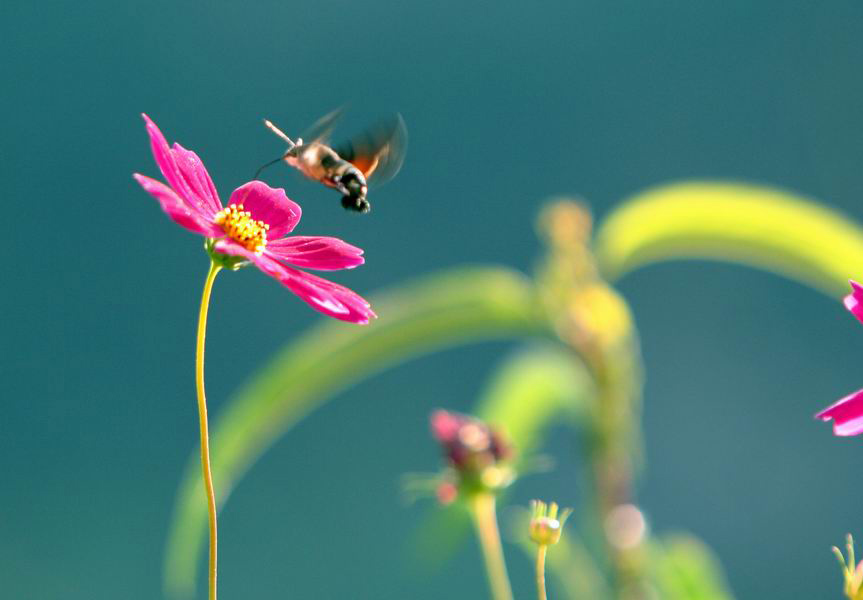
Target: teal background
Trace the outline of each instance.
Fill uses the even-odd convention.
[[[718,178],[776,184],[816,198],[861,219],[863,127],[863,5],[856,1],[779,1],[383,2],[7,2],[0,4],[0,49],[4,258],[0,302],[0,599],[149,599],[161,597],[161,560],[176,484],[198,437],[192,372],[196,311],[207,264],[199,239],[172,224],[130,177],[133,171],[157,175],[139,113],[146,110],[168,136],[200,154],[224,199],[283,147],[259,122],[267,116],[292,133],[338,105],[351,103],[346,133],[392,111],[403,112],[411,136],[407,160],[399,178],[371,195],[373,213],[363,217],[342,212],[336,195],[274,167],[265,177],[304,206],[298,233],[336,235],[366,249],[367,265],[332,277],[364,293],[434,269],[466,263],[499,263],[530,270],[540,253],[533,222],[543,199],[555,193],[586,198],[600,218],[623,198],[650,185],[686,178]],[[655,531],[689,529],[715,548],[738,598],[838,598],[841,578],[829,548],[850,531],[863,537],[859,439],[837,439],[811,414],[862,384],[863,331],[837,301],[775,276],[726,265],[696,262],[649,267],[619,282],[639,324],[648,378],[644,413],[648,466],[638,494]],[[437,573],[421,567],[408,542],[427,504],[405,506],[399,491],[401,473],[436,469],[439,456],[427,433],[426,415],[436,406],[468,411],[486,376],[512,346],[502,342],[465,348],[410,363],[365,382],[310,415],[255,466],[221,514],[220,592],[222,598],[484,598],[485,584],[473,542]],[[264,359],[319,317],[267,277],[250,269],[219,276],[211,309],[207,378],[212,415]],[[560,459],[559,471],[519,483],[514,502],[537,496],[573,503],[579,495],[565,463],[573,444],[560,432],[549,447]],[[507,547],[517,598],[532,597],[531,566],[513,545]]]

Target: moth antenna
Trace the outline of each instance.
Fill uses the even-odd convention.
[[[296,143],[270,121],[266,119],[264,121],[265,126],[269,128],[276,135],[286,141],[289,145],[290,149],[297,145]]]

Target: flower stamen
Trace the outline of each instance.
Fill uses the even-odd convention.
[[[239,243],[248,250],[261,255],[267,244],[267,232],[270,226],[262,221],[252,219],[250,211],[244,211],[243,204],[231,204],[214,215],[214,220],[225,232],[228,236]]]

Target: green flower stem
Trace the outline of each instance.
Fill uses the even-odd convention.
[[[217,516],[215,496],[210,458],[208,424],[207,410],[204,383],[204,355],[207,319],[209,302],[214,281],[216,276],[222,267],[212,261],[205,281],[199,315],[196,350],[195,373],[200,430],[200,449],[202,473],[207,500],[209,529],[209,566],[208,570],[209,592],[209,600],[216,600],[217,596]]]
[[[634,478],[642,460],[639,391],[640,383],[638,347],[631,343],[624,343],[596,361],[593,368],[599,390],[598,408],[593,429],[596,440],[589,452],[589,462],[593,479],[592,488],[600,526],[604,525],[612,510],[621,505],[633,502]],[[638,584],[645,574],[635,567],[627,552],[614,546],[603,531],[606,552],[611,566],[611,585],[618,595],[625,589]]]
[[[496,517],[495,496],[487,491],[474,494],[470,501],[470,506],[473,519],[482,550],[487,574],[493,600],[512,600],[513,596],[508,576]]]
[[[545,559],[548,546],[543,544],[538,546],[536,565],[537,592],[538,600],[547,600],[545,580]]]
[[[466,267],[434,273],[375,297],[372,303],[381,318],[368,326],[360,327],[333,321],[323,322],[293,340],[228,401],[213,429],[212,464],[219,502],[224,504],[235,484],[266,449],[298,421],[335,394],[384,369],[442,349],[490,340],[552,336],[551,330],[536,305],[533,284],[521,274],[501,267]],[[187,599],[194,596],[195,574],[206,531],[207,513],[200,501],[200,469],[196,456],[185,473],[170,531],[165,561],[166,597]]]

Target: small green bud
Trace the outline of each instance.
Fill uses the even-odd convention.
[[[849,600],[863,600],[863,561],[856,564],[853,540],[852,534],[848,534],[846,539],[847,559],[842,554],[839,548],[835,547],[831,548],[838,559],[842,569],[844,580],[843,592]]]
[[[533,514],[529,527],[530,539],[538,545],[555,545],[560,539],[564,524],[572,513],[572,509],[568,508],[559,513],[559,507],[554,501],[549,504],[538,500],[532,500],[531,505]]]

